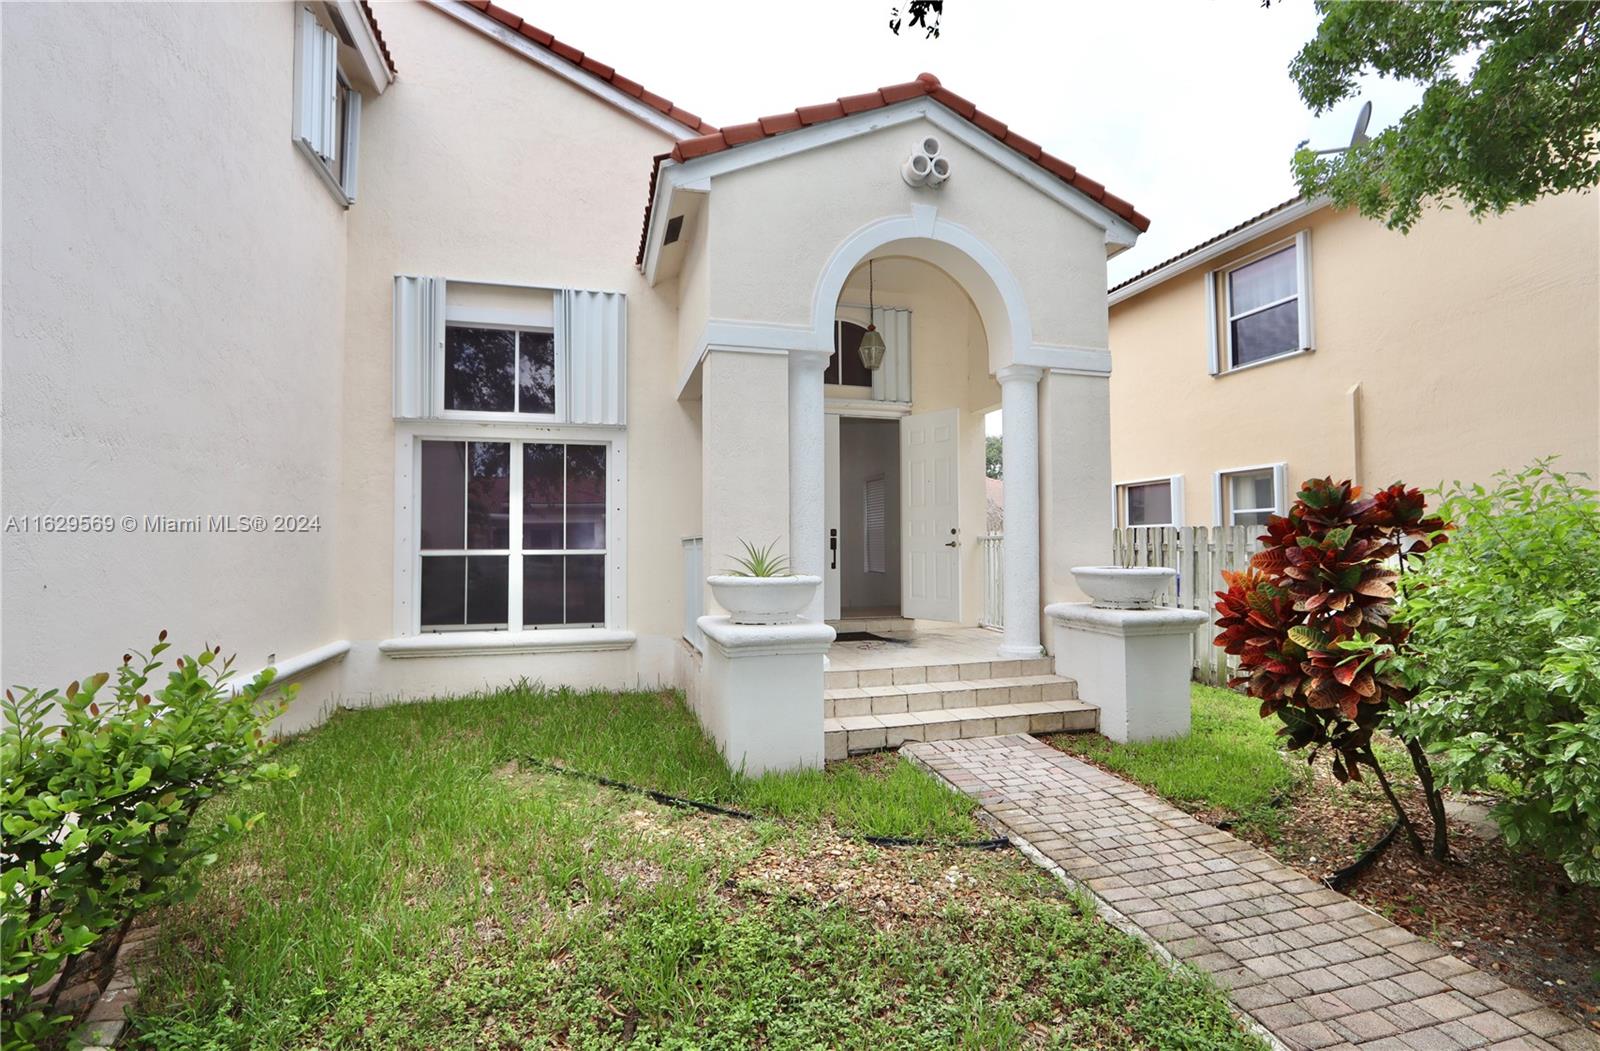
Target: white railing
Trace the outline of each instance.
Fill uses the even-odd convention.
[[[983,566],[984,606],[980,624],[985,627],[1000,628],[1004,626],[1004,606],[1002,549],[1003,533],[990,533],[979,537],[978,542]]]
[[[1197,681],[1224,686],[1237,662],[1213,644],[1216,634],[1213,593],[1225,589],[1221,572],[1245,569],[1251,556],[1262,547],[1256,538],[1262,530],[1260,526],[1221,526],[1217,527],[1146,527],[1118,528],[1113,531],[1114,563],[1120,566],[1163,566],[1177,570],[1176,594],[1168,596],[1166,605],[1205,611],[1212,619],[1193,635],[1193,675]]]
[[[704,611],[704,599],[705,579],[703,568],[703,537],[683,537],[683,567],[684,613],[683,638],[700,651],[704,652],[704,640],[697,621]]]

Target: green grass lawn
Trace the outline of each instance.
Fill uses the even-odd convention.
[[[1308,773],[1298,758],[1286,761],[1276,734],[1279,722],[1259,717],[1259,702],[1230,690],[1194,684],[1191,735],[1181,739],[1121,745],[1098,735],[1057,735],[1051,743],[1125,776],[1190,810],[1218,811],[1238,822],[1270,828],[1282,803]]]
[[[268,817],[207,874],[194,901],[163,913],[158,948],[146,967],[137,1029],[142,1046],[159,1048],[552,1047],[908,1047],[1259,1048],[1240,1031],[1217,991],[1193,974],[1171,971],[1014,852],[878,848],[838,835],[835,829],[956,839],[980,835],[967,801],[895,758],[835,765],[828,772],[751,780],[730,774],[674,694],[584,694],[523,688],[456,700],[345,713],[280,752],[301,774],[228,801]],[[746,822],[658,806],[641,797],[516,763],[535,756],[630,782],[758,810],[784,820]]]

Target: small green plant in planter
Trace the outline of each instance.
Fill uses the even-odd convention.
[[[60,690],[5,692],[0,730],[0,893],[4,921],[0,926],[0,1042],[10,1051],[48,1043],[73,1019],[57,1005],[90,950],[110,936],[113,949],[141,912],[180,900],[194,889],[201,871],[216,860],[219,848],[249,830],[263,815],[228,813],[196,823],[199,806],[232,786],[291,777],[294,771],[268,760],[276,744],[265,731],[294,695],[290,686],[269,704],[275,671],[267,668],[247,683],[232,684],[231,658],[220,659],[220,646],[178,660],[161,688],[145,690],[163,663],[155,659],[169,647],[164,631],[149,654],[126,653],[115,677],[101,672]],[[34,992],[54,977],[56,984],[50,995],[36,1000]]]
[[[744,556],[733,556],[734,569],[729,574],[736,577],[767,578],[793,576],[787,556],[776,553],[777,540],[759,549],[746,540],[740,539],[740,543],[746,552]]]

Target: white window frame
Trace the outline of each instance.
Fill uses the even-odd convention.
[[[362,95],[342,66],[343,59],[337,34],[326,27],[308,5],[297,9],[294,72],[295,144],[310,161],[341,206],[349,209],[356,199]],[[326,112],[319,118],[311,117],[310,108],[323,95],[322,82],[327,70],[313,67],[311,61],[317,49],[306,38],[313,28],[329,35],[335,54],[333,72],[335,83],[327,88],[332,97],[326,102]],[[337,85],[346,89],[343,119],[343,132],[336,157],[323,157],[312,140],[312,126],[326,122],[336,128]]]
[[[1184,516],[1184,494],[1182,473],[1166,476],[1155,476],[1118,481],[1113,486],[1113,528],[1153,528],[1182,526]],[[1173,520],[1165,523],[1149,523],[1135,527],[1128,523],[1127,489],[1133,486],[1150,485],[1168,483]]]
[[[453,310],[447,304],[445,324],[445,343],[433,364],[434,378],[434,415],[442,419],[497,423],[514,422],[558,423],[566,418],[566,356],[562,351],[562,339],[557,327],[558,318],[550,324],[527,323],[508,313],[465,309]],[[506,331],[548,334],[552,337],[554,360],[554,411],[550,413],[521,413],[514,408],[509,412],[474,410],[456,410],[447,408],[445,388],[448,352],[448,330],[452,327],[465,327]],[[512,379],[514,407],[520,402],[520,386],[515,369],[515,359]]]
[[[1310,353],[1315,349],[1313,334],[1310,268],[1310,230],[1301,230],[1290,238],[1278,241],[1224,267],[1207,272],[1204,284],[1206,294],[1210,373],[1215,376],[1242,371]],[[1291,301],[1297,301],[1298,339],[1296,348],[1244,364],[1235,364],[1232,331],[1232,322]],[[1260,260],[1289,249],[1295,251],[1296,293],[1238,314],[1233,312],[1230,275],[1235,271]],[[1218,311],[1219,282],[1223,309]]]
[[[1267,511],[1279,515],[1286,515],[1288,510],[1287,471],[1286,461],[1228,468],[1215,472],[1213,479],[1213,519],[1216,526],[1239,524],[1232,521],[1235,511],[1228,497],[1228,479],[1235,475],[1271,471],[1274,490],[1274,505],[1270,508],[1245,508],[1245,512]]]
[[[602,426],[495,424],[450,420],[396,421],[396,482],[394,584],[394,639],[383,645],[397,656],[472,649],[612,648],[632,642],[621,638],[627,622],[626,492],[627,478],[627,435],[622,428]],[[604,630],[574,625],[522,627],[522,576],[508,567],[508,628],[499,629],[422,629],[420,625],[421,548],[420,544],[421,442],[429,440],[524,443],[594,444],[607,446],[607,492],[605,610]],[[551,553],[540,549],[523,550],[519,531],[509,549],[475,549],[461,553],[514,558],[523,554]],[[511,457],[509,484],[512,492],[521,493],[523,457],[515,452]],[[408,639],[428,640],[445,635],[440,645],[425,647],[390,646]]]

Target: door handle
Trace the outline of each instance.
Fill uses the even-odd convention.
[[[952,535],[953,539],[945,543],[945,547],[956,548],[959,546],[959,537],[957,528],[951,528],[950,532]]]
[[[837,569],[838,537],[838,532],[837,527],[829,530],[830,569]]]

